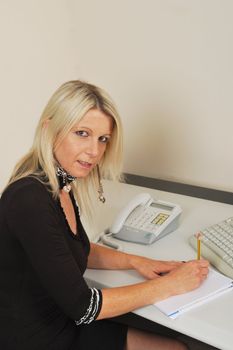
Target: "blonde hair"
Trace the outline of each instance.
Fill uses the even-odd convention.
[[[37,177],[44,183],[49,185],[55,198],[57,198],[59,193],[59,186],[56,174],[56,160],[54,156],[54,151],[59,135],[59,141],[63,139],[77,122],[81,120],[90,109],[97,109],[109,116],[113,118],[114,124],[112,135],[99,166],[101,177],[113,180],[120,180],[122,167],[122,128],[121,121],[114,103],[108,94],[100,88],[91,84],[78,80],[67,82],[57,89],[48,102],[43,112],[36,129],[33,145],[29,151],[16,165],[9,181],[8,185],[26,176],[33,176]],[[78,179],[72,183],[72,188],[76,199],[81,207],[83,214],[90,218],[91,204],[91,199],[94,191],[96,192],[99,186],[97,170],[95,167],[86,178]]]

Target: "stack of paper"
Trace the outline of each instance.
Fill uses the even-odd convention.
[[[225,292],[233,289],[233,281],[229,278],[214,270],[210,269],[207,279],[202,283],[200,287],[190,292],[183,294],[170,297],[169,298],[154,304],[161,311],[171,318],[174,319],[191,308],[195,307],[216,297],[221,295]]]

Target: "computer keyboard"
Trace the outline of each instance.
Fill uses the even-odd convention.
[[[214,267],[224,274],[232,278],[233,278],[233,217],[232,217],[204,229],[199,232],[202,234],[201,243],[201,256],[209,261]],[[191,236],[189,241],[192,247],[197,250],[197,240],[195,235]]]

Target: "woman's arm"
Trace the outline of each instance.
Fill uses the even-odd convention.
[[[141,283],[122,287],[105,289],[102,290],[103,300],[102,307],[98,319],[112,317],[123,314],[167,298],[173,295],[182,294],[198,287],[208,274],[208,267],[209,263],[206,260],[192,261],[186,263],[171,261],[163,261],[155,260],[114,250],[92,243],[88,264],[88,268],[111,269],[135,269],[148,280]],[[161,277],[159,273],[167,273]]]
[[[94,243],[91,243],[91,247],[90,252],[88,259],[88,268],[107,269],[130,269],[132,268],[131,261],[131,255],[112,249],[104,247]]]
[[[111,249],[92,243],[90,253],[88,260],[88,268],[109,269],[114,269],[118,270],[123,269],[134,269],[138,271],[141,275],[148,279],[152,279],[156,277],[161,273],[166,273],[176,268],[182,264],[182,262],[174,261],[163,261],[151,259],[141,256],[129,254]]]
[[[166,274],[165,276],[143,282],[138,284],[122,287],[102,290],[103,300],[102,307],[97,319],[112,317],[129,312],[141,307],[149,305],[174,295],[181,294],[192,290],[198,287],[207,276],[208,272],[208,262],[205,260],[195,260],[183,264],[176,269]]]

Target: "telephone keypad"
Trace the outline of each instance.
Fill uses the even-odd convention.
[[[140,230],[147,231],[154,233],[158,230],[158,227],[162,225],[169,217],[170,215],[166,213],[162,212],[155,211],[152,207],[152,209],[147,207],[137,207],[131,214],[127,219],[125,223],[126,226],[129,226]]]

